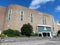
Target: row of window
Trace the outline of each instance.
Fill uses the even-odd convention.
[[[8,10],[8,20],[10,20],[12,15],[12,9]],[[20,14],[20,20],[23,21],[24,19],[24,11],[21,11]],[[30,13],[30,21],[33,22],[33,15],[34,14]],[[46,18],[47,17],[43,16],[43,24],[46,24]]]

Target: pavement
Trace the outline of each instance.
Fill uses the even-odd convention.
[[[0,45],[60,45],[60,37],[54,38],[50,39],[52,38],[48,38],[44,37],[46,38],[36,37],[22,37],[14,38],[16,37],[10,38],[12,37],[8,38],[4,38],[4,40],[0,42]]]

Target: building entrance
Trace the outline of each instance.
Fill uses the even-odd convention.
[[[43,37],[48,37],[46,36],[50,37],[50,33],[43,33],[43,35],[42,33]]]
[[[39,24],[37,28],[38,30],[39,36],[44,37],[51,37],[51,32],[50,34],[51,30],[51,27],[50,27],[46,25],[47,26],[43,25],[42,26],[40,25],[39,27]]]

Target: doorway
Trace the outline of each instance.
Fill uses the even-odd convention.
[[[46,33],[43,33],[43,37],[46,37]]]
[[[44,37],[50,37],[50,33],[45,33],[44,31],[43,36]]]
[[[42,34],[39,34],[39,37],[42,37]]]
[[[50,33],[47,33],[48,38],[50,35]]]

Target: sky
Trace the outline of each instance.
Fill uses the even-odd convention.
[[[45,13],[49,14],[54,16],[55,20],[56,21],[60,21],[60,0],[0,0],[0,6],[2,6],[6,7],[10,5],[11,4],[15,4],[23,6],[31,9]]]

